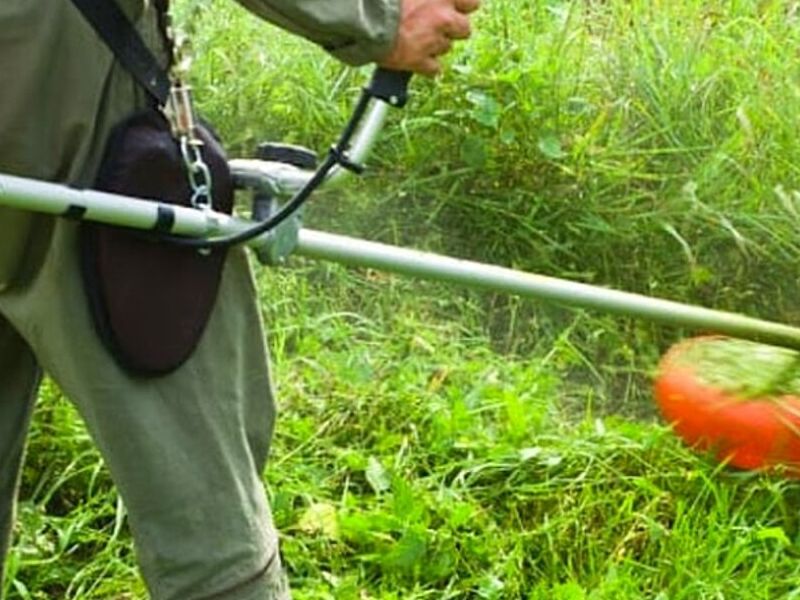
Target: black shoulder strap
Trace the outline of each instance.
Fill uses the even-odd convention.
[[[119,62],[154,99],[162,106],[166,104],[171,85],[167,72],[161,67],[153,54],[143,41],[133,25],[114,0],[71,0],[113,53]]]

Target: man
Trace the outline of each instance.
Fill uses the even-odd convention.
[[[241,248],[230,253],[213,314],[197,350],[177,371],[162,377],[136,378],[123,371],[104,350],[91,325],[77,262],[75,223],[0,208],[0,572],[8,548],[24,443],[41,374],[47,372],[78,408],[107,463],[128,511],[139,563],[153,599],[259,599],[288,597],[277,549],[277,541],[260,477],[266,460],[275,415],[266,355],[252,280]],[[69,0],[1,0],[0,13],[0,172],[84,186],[92,184],[110,128],[146,103],[145,96]],[[349,64],[374,63],[431,76],[440,70],[439,57],[470,32],[469,14],[478,7],[479,0],[240,0],[252,12],[314,42]],[[151,48],[161,44],[155,11],[150,0],[117,0]]]

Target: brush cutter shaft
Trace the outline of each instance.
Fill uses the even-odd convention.
[[[311,258],[330,260],[353,266],[365,267],[428,279],[509,293],[570,306],[601,310],[610,313],[642,318],[675,326],[684,326],[800,350],[800,329],[736,314],[550,277],[312,230],[300,229],[295,252]],[[251,221],[207,210],[200,210],[88,190],[78,190],[57,184],[0,174],[0,205],[46,213],[69,218],[90,220],[107,224],[195,237],[211,237],[237,233],[251,226]],[[270,232],[248,242],[251,247],[271,243]]]
[[[96,191],[75,189],[62,185],[8,175],[0,173],[0,206],[45,213],[77,220],[87,220],[106,224],[194,237],[208,237],[249,226],[252,222],[209,210],[202,210]]]
[[[455,283],[467,286],[509,293],[568,306],[595,309],[614,314],[641,318],[674,326],[682,326],[800,350],[800,329],[736,314],[540,275],[337,235],[301,228],[296,253],[312,258],[329,260],[353,266],[372,268],[426,279]]]

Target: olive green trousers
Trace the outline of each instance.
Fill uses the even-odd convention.
[[[121,370],[102,346],[90,320],[78,264],[76,223],[0,210],[0,579],[12,536],[14,508],[27,433],[34,409],[37,386],[43,372],[50,376],[76,406],[102,454],[125,505],[142,573],[154,600],[224,599],[269,600],[289,597],[278,554],[277,540],[261,476],[267,457],[275,416],[268,362],[254,285],[243,249],[232,251],[225,266],[220,294],[197,352],[175,372],[159,378],[136,378]],[[0,5],[0,76],[5,83],[0,94],[0,172],[81,185],[91,183],[111,127],[144,104],[141,93],[68,0],[1,0]],[[125,3],[147,39],[154,36],[155,24],[148,3],[138,0]]]
[[[0,548],[0,554],[6,552],[25,439],[41,370],[50,375],[77,407],[106,462],[127,509],[141,568],[153,599],[231,598],[266,599],[286,597],[275,532],[260,475],[267,457],[274,416],[267,363],[251,276],[243,252],[233,252],[225,268],[220,296],[200,345],[191,359],[172,375],[151,379],[136,379],[121,371],[95,336],[84,298],[74,249],[75,225],[65,223],[56,229],[53,245],[35,280],[29,284],[0,294]]]

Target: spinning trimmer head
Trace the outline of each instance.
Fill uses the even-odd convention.
[[[694,448],[712,453],[716,458],[741,469],[782,469],[785,474],[800,477],[800,353],[793,350],[736,339],[717,336],[706,336],[686,340],[672,347],[662,359],[655,380],[655,397],[665,419],[672,424],[677,435]]]

